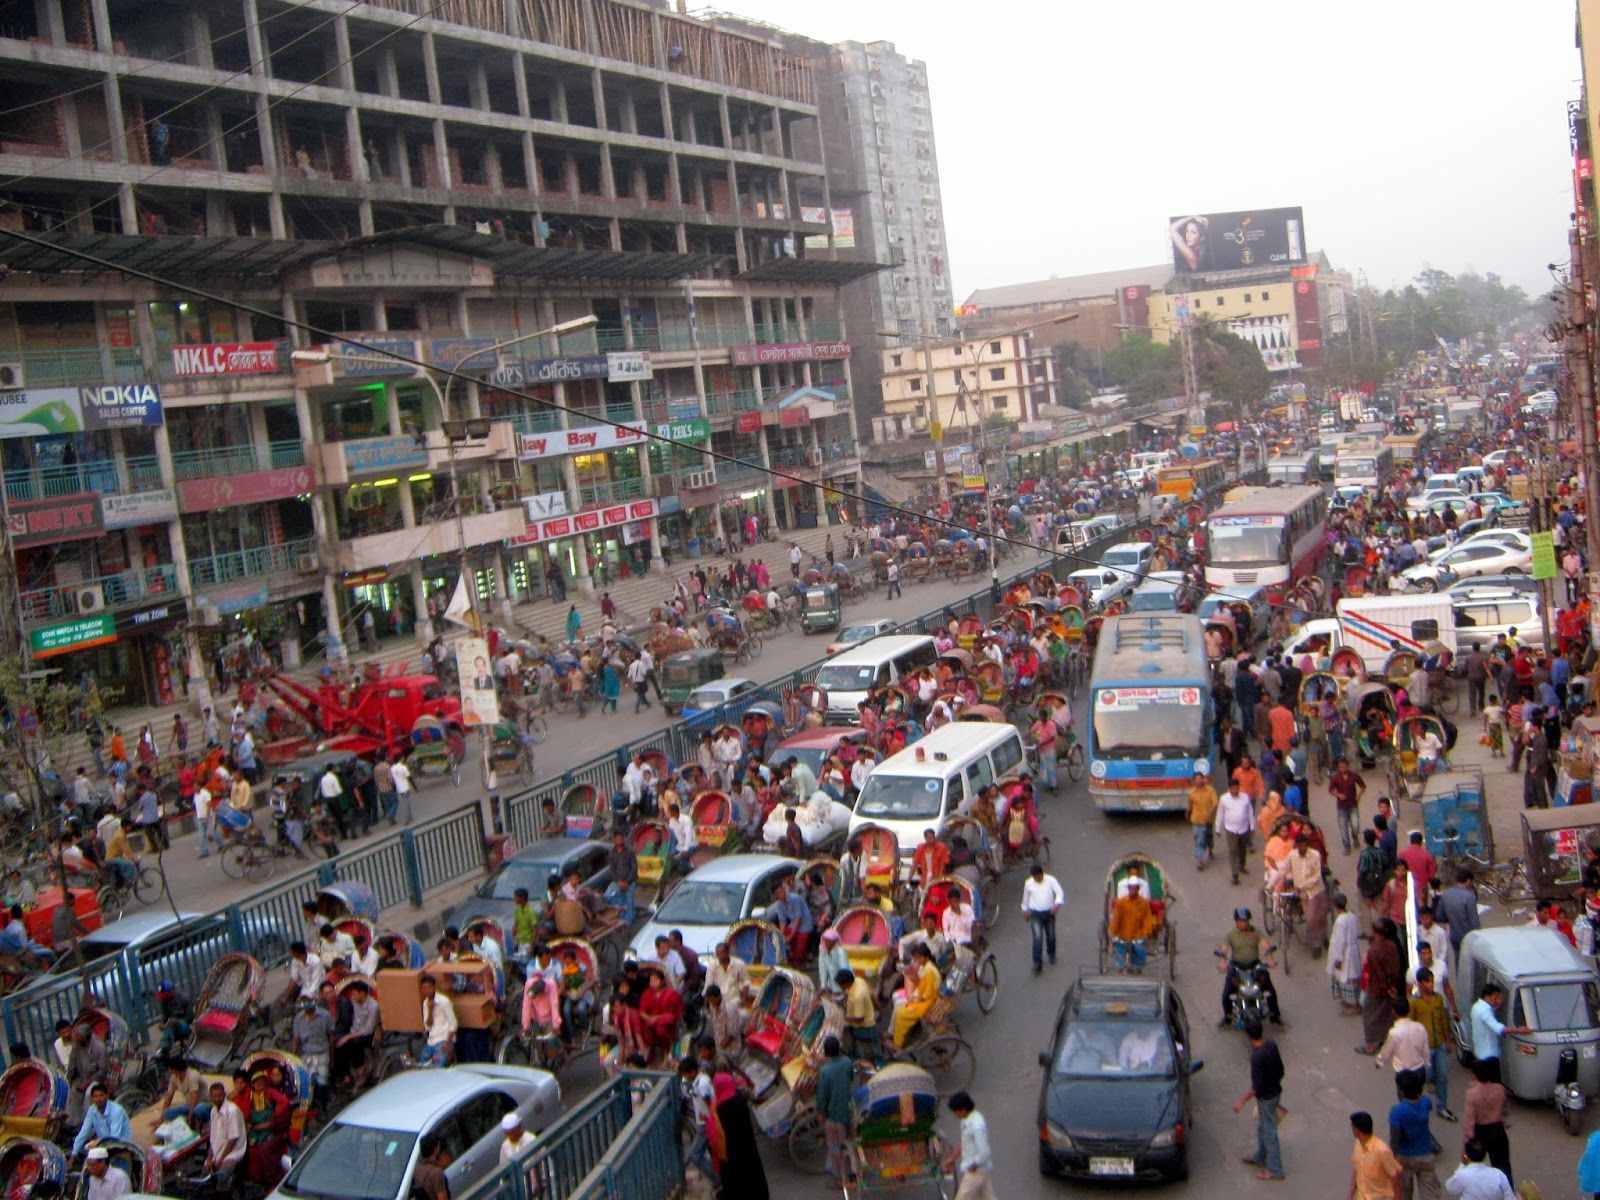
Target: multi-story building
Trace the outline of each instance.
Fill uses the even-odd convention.
[[[882,351],[884,414],[874,420],[875,441],[893,441],[932,434],[934,424],[944,426],[945,436],[955,437],[982,423],[1009,435],[1016,426],[1035,420],[1041,407],[1057,404],[1055,360],[1048,350],[1034,349],[1031,333],[1022,332],[944,345],[910,346]],[[930,401],[929,366],[933,389]]]
[[[587,587],[597,571],[645,570],[671,549],[692,552],[753,514],[768,526],[795,527],[835,518],[860,479],[839,286],[879,269],[804,246],[827,229],[800,216],[825,174],[809,63],[769,41],[623,0],[533,0],[521,6],[211,0],[174,22],[163,9],[98,0],[37,0],[0,23],[0,455],[22,636],[34,655],[97,678],[109,702],[168,702],[253,634],[292,664],[316,644],[348,641],[353,615],[373,611],[380,631],[410,633],[447,596],[464,561],[485,607],[543,594],[552,571]]]

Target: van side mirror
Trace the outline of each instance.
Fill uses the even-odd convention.
[[[1048,1069],[1050,1065],[1050,1057],[1046,1052],[1040,1052],[1037,1057],[1039,1065],[1044,1068]]]
[[[1205,1064],[1204,1060],[1196,1059],[1189,1063],[1187,1069],[1187,1073],[1191,1075],[1195,1074],[1202,1070]]]

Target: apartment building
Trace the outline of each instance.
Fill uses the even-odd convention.
[[[1031,333],[1025,332],[927,347],[909,346],[881,351],[883,415],[874,419],[875,441],[892,441],[931,434],[934,423],[943,426],[947,437],[962,435],[982,423],[1007,435],[1038,418],[1040,407],[1057,404],[1055,358],[1047,349],[1035,349]],[[930,399],[929,369],[933,380]]]
[[[773,42],[624,0],[306,2],[206,0],[177,22],[161,7],[95,0],[37,0],[0,18],[0,453],[23,644],[54,667],[94,674],[109,702],[168,702],[257,639],[292,665],[320,643],[338,655],[368,611],[382,633],[413,634],[466,566],[486,609],[544,593],[553,572],[571,587],[695,551],[753,514],[771,529],[838,519],[860,480],[840,287],[879,269],[805,244],[827,228],[802,217],[827,198],[810,65]]]

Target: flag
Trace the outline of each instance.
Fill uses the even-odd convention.
[[[481,633],[479,618],[471,602],[465,572],[458,576],[458,582],[450,603],[442,615],[446,620],[470,629],[475,633]]]

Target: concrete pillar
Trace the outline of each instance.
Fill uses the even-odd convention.
[[[186,19],[189,35],[188,49],[192,57],[193,65],[208,69],[214,69],[215,65],[209,16],[203,7],[194,6]]]
[[[428,99],[431,104],[438,105],[442,103],[442,95],[440,85],[434,38],[431,32],[423,32],[422,37],[422,52]]]
[[[64,45],[66,41],[64,22],[59,0],[34,0],[34,8],[37,25],[46,39],[53,45]]]
[[[65,147],[68,159],[77,159],[82,157],[82,141],[76,97],[68,96],[57,101],[61,115]]]
[[[379,85],[382,95],[397,99],[400,95],[397,65],[393,45],[389,43],[385,43],[375,48]]]
[[[471,98],[474,107],[484,111],[491,111],[486,66],[481,58],[474,63],[469,83]]]
[[[433,143],[438,170],[438,186],[448,190],[454,186],[450,164],[448,142],[443,121],[437,119],[431,122]]]
[[[416,616],[413,626],[414,635],[419,645],[425,647],[431,639],[431,620],[428,613],[425,581],[419,559],[411,559],[408,564],[408,577],[413,595],[413,600]]]

